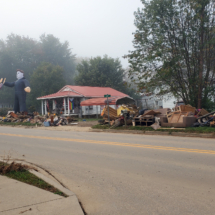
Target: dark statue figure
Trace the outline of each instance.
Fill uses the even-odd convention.
[[[29,81],[24,77],[24,71],[17,69],[17,80],[14,82],[5,82],[6,79],[0,79],[0,88],[3,84],[4,85],[8,87],[15,87],[15,96],[14,111],[15,113],[20,112],[18,113],[27,112],[26,101],[26,94],[31,92]]]

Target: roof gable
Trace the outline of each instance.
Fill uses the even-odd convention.
[[[50,99],[66,97],[78,97],[97,98],[103,98],[105,94],[108,94],[112,96],[110,97],[129,97],[129,96],[121,92],[116,90],[109,87],[96,87],[82,86],[78,86],[66,85],[56,93],[36,98],[39,100],[44,99]]]
[[[109,87],[99,87],[81,86],[77,86],[67,85],[60,90],[57,92],[68,91],[70,89],[72,91],[76,93],[84,96],[85,97],[102,97],[106,94],[110,94],[112,98],[113,97],[129,97],[129,96],[121,92]]]

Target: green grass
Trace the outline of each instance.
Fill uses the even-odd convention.
[[[194,128],[190,127],[191,128],[187,128],[186,127],[185,132],[192,133],[215,133],[215,127],[198,127]]]
[[[107,125],[102,125],[98,124],[91,127],[94,129],[109,129],[110,127],[110,126],[106,124]]]
[[[26,170],[21,170],[23,171],[12,171],[8,173],[4,174],[0,174],[19,181],[23,182],[28,184],[45,190],[61,196],[67,197],[68,196],[51,185],[47,183],[33,174]],[[3,165],[2,161],[1,163],[0,161],[0,168],[2,164]]]
[[[85,120],[88,121],[98,121],[99,119],[103,119],[101,118],[83,118],[81,119],[79,118],[76,120],[81,121]]]
[[[215,127],[191,127],[183,129],[169,129],[161,128],[163,129],[154,130],[154,129],[150,127],[138,126],[130,126],[124,127],[126,126],[123,126],[115,128],[115,130],[130,130],[147,131],[152,131],[169,132],[171,133],[176,132],[194,133],[214,133],[215,135]],[[98,125],[100,124],[91,127],[94,129],[108,129],[111,127],[107,125]]]

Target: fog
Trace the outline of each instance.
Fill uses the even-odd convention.
[[[39,0],[35,1],[29,0],[8,0],[2,3],[0,9],[0,22],[1,30],[0,39],[6,40],[7,35],[12,33],[23,36],[27,36],[38,40],[41,34],[52,34],[60,39],[61,42],[68,41],[72,50],[72,53],[79,57],[91,57],[102,56],[106,54],[111,57],[120,59],[124,68],[128,67],[128,63],[127,60],[121,57],[129,52],[128,51],[133,49],[132,43],[133,37],[132,33],[135,31],[134,20],[134,11],[143,6],[140,0],[67,0]]]
[[[77,55],[77,57],[91,57],[107,55],[114,58],[119,57],[124,67],[128,67],[128,62],[121,57],[133,48],[132,43],[133,37],[131,33],[135,31],[134,20],[134,11],[136,11],[138,7],[142,8],[142,4],[140,0],[79,0],[39,0],[35,1],[27,0],[8,0],[1,4],[0,13],[0,20],[1,32],[0,39],[6,39],[7,35],[12,33],[38,39],[40,35],[44,33],[48,34],[52,34],[60,39],[62,41],[69,41],[73,53]]]

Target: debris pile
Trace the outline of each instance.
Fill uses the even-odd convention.
[[[121,105],[117,110],[113,108],[109,107],[110,124],[112,128],[125,125],[142,126],[150,126],[156,130],[161,127],[165,127],[184,128],[189,127],[208,126],[215,127],[215,111],[210,113],[206,110],[202,108],[203,109],[197,109],[189,105],[181,105],[174,108],[172,110],[168,108],[164,108],[155,110],[148,110],[146,109],[140,110],[134,105]],[[99,120],[99,124],[109,124],[108,117],[108,106],[106,106],[102,112],[101,116],[103,116],[103,120]]]
[[[208,113],[206,114],[197,118],[198,123],[197,121],[193,126],[196,127],[203,127],[207,126],[214,127],[215,125],[215,111],[214,111],[210,113]]]
[[[56,114],[50,115],[42,116],[37,112],[32,113],[34,114],[20,113],[15,113],[11,111],[10,113],[9,111],[6,117],[0,117],[0,122],[4,122],[19,123],[21,122],[22,123],[28,122],[32,124],[35,124],[48,127],[49,126],[54,126],[67,125],[72,122],[77,121],[73,117],[69,116],[68,117],[60,116],[54,115]]]
[[[160,114],[161,114],[161,112],[154,110],[147,110],[143,112],[145,113],[144,114],[134,117],[132,123],[133,121],[133,126],[140,125],[150,126],[151,125],[154,123],[155,123],[155,117]]]
[[[113,120],[117,119],[117,109],[116,111],[113,107],[112,109],[109,105],[109,114],[110,120]],[[108,121],[108,106],[106,106],[103,110],[101,114],[102,117],[103,115],[103,120]]]
[[[192,105],[181,105],[173,109],[173,111],[169,110],[166,112],[166,116],[161,117],[160,119],[160,123],[162,127],[167,127],[182,128],[191,127],[196,121],[196,116],[195,116],[197,113],[196,108],[191,106]]]
[[[213,115],[215,112],[210,113],[206,110],[204,108],[200,109],[195,109],[197,108],[190,106],[192,105],[181,105],[173,109],[173,111],[167,111],[166,116],[166,117],[161,118],[161,126],[164,127],[187,128],[185,127],[195,127],[212,126],[213,124],[214,117]],[[209,123],[212,122],[211,124]]]

